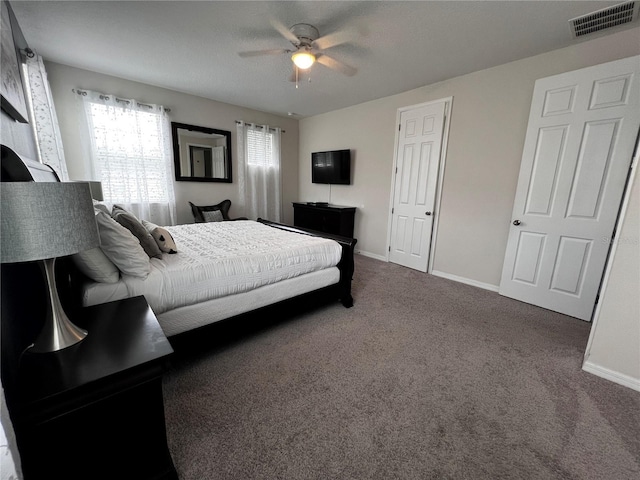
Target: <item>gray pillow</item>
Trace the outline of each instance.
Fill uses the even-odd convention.
[[[162,253],[155,240],[138,219],[132,214],[120,208],[113,207],[112,216],[118,223],[128,229],[139,241],[146,254],[150,257],[160,258],[162,257]]]
[[[203,211],[202,214],[205,221],[206,222],[217,222],[224,221],[223,213],[219,210],[213,210],[211,211]]]

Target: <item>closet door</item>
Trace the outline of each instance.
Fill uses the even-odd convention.
[[[394,178],[392,220],[389,253],[389,261],[421,271],[426,272],[431,248],[435,201],[444,130],[446,101],[439,101],[400,110],[399,132],[396,148],[396,169]]]

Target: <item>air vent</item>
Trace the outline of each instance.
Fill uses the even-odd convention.
[[[576,38],[580,37],[613,27],[625,24],[633,21],[637,18],[640,5],[640,1],[629,1],[588,14],[569,20],[573,34]]]

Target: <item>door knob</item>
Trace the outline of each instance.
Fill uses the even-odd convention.
[[[517,220],[517,219],[513,221],[513,225],[518,226],[521,224],[520,220]]]
[[[428,211],[424,213],[426,214],[424,215],[431,216],[432,214],[432,212]]]

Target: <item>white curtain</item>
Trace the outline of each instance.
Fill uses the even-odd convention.
[[[244,215],[251,219],[261,218],[273,221],[280,222],[281,218],[281,193],[280,150],[281,130],[264,125],[260,126],[240,122],[237,126],[238,155],[239,161],[239,185],[241,194],[244,198]]]
[[[32,54],[27,55],[26,64],[26,73],[29,92],[29,100],[32,113],[32,125],[36,140],[40,162],[49,165],[58,175],[63,182],[69,179],[61,137],[56,113],[45,67],[41,56],[32,51]]]
[[[85,142],[90,153],[94,179],[101,181],[105,203],[120,205],[138,217],[160,225],[175,225],[175,198],[173,182],[173,169],[170,122],[163,106],[140,103],[132,99],[124,99],[96,92],[75,90],[83,107],[86,121]]]

